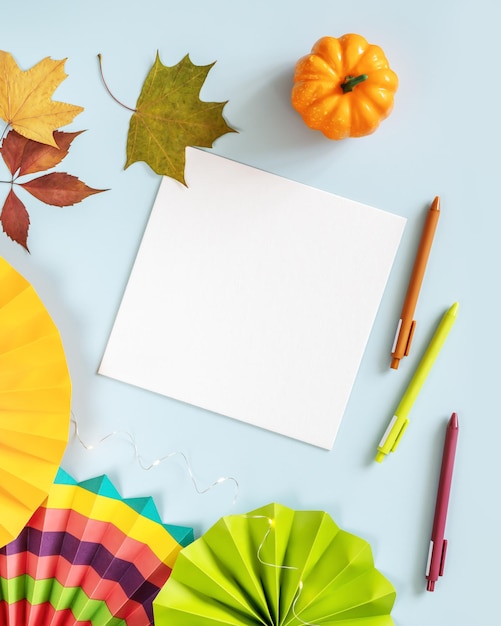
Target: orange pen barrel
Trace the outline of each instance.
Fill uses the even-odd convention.
[[[401,359],[409,354],[410,347],[414,332],[416,323],[413,319],[416,305],[426,268],[440,213],[440,201],[437,195],[430,207],[427,214],[409,283],[396,333],[395,340],[392,349],[392,354],[391,369],[398,369],[399,363]]]

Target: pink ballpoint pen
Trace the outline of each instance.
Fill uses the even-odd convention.
[[[436,505],[430,545],[426,575],[428,591],[434,591],[435,583],[438,579],[438,577],[443,575],[447,546],[447,541],[444,537],[445,528],[451,485],[459,428],[457,413],[453,413],[447,425],[437,496]]]

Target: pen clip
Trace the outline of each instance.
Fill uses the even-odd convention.
[[[413,320],[410,327],[407,342],[404,353],[404,357],[409,355],[411,343],[413,338],[416,325],[416,321],[414,320]]]
[[[439,572],[439,576],[443,576],[445,561],[446,554],[447,550],[447,545],[448,543],[446,539],[443,540],[441,559],[440,562]]]
[[[407,427],[410,421],[406,418],[402,425],[394,442],[391,449],[391,453],[395,451],[401,439],[403,434]]]

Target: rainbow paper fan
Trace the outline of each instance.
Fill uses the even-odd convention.
[[[48,493],[62,459],[67,444],[69,433],[71,396],[71,383],[61,338],[49,314],[32,286],[4,260],[0,259],[0,547],[12,540],[21,530]]]
[[[295,511],[277,504],[271,504],[247,514],[223,517],[199,539],[181,551],[171,576],[154,601],[155,626],[254,626],[258,624],[269,626],[340,625],[353,626],[388,626],[394,624],[390,614],[397,593],[389,581],[375,568],[370,545],[363,539],[339,529],[327,513],[319,511]]]
[[[17,538],[0,550],[0,625],[5,626],[137,626],[150,626],[153,621],[152,603],[159,590],[168,579],[179,551],[193,540],[192,528],[163,524],[151,498],[122,499],[106,475],[80,483],[60,469],[47,499],[35,513]]]

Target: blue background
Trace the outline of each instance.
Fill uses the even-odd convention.
[[[497,623],[501,516],[498,493],[500,421],[497,412],[499,377],[499,298],[496,277],[500,262],[499,160],[501,91],[498,68],[501,5],[493,0],[406,3],[398,1],[276,0],[86,1],[24,0],[22,7],[3,10],[1,48],[12,53],[23,70],[47,56],[65,59],[68,76],[54,97],[86,108],[66,130],[86,129],[58,169],[78,176],[90,186],[109,190],[72,207],[56,209],[23,195],[30,214],[29,254],[1,233],[0,254],[33,283],[63,336],[73,383],[73,413],[85,444],[95,444],[112,432],[119,431],[89,451],[72,434],[63,465],[78,481],[106,472],[124,496],[153,495],[165,522],[191,525],[198,536],[223,515],[248,511],[274,500],[293,508],[321,509],[330,513],[340,526],[370,541],[377,566],[398,589],[393,615],[397,626]],[[408,217],[407,227],[334,448],[328,452],[96,375],[160,180],[143,162],[123,170],[130,112],[119,107],[103,89],[96,54],[102,53],[106,78],[116,97],[133,107],[158,49],[163,64],[174,65],[187,53],[200,66],[216,61],[201,92],[204,100],[226,101],[225,117],[238,131],[218,139],[213,152]],[[306,127],[289,103],[294,64],[323,35],[339,36],[354,31],[382,47],[400,80],[394,111],[372,136],[335,143]],[[411,414],[411,424],[397,452],[379,466],[373,460],[377,444],[442,313],[456,300],[460,302],[459,318]],[[424,577],[445,425],[452,411],[458,411],[461,428],[447,529],[449,549],[445,575],[432,594],[425,591]],[[418,324],[411,353],[396,372],[389,369],[389,354],[426,209],[436,194],[441,196],[442,213],[416,313]],[[178,453],[147,472],[140,468],[132,440],[145,464],[174,452]],[[198,494],[189,472],[201,490],[220,477],[233,477],[203,494]]]

